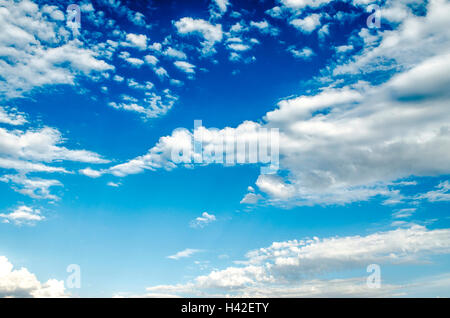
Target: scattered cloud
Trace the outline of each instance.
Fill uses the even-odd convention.
[[[430,191],[423,194],[416,195],[416,199],[428,200],[430,202],[437,202],[450,201],[450,184],[448,180],[447,180],[440,183],[436,186],[437,190]]]
[[[194,254],[200,252],[200,250],[196,249],[187,248],[187,249],[180,251],[173,255],[168,256],[167,258],[175,260],[178,260],[182,258],[186,258],[190,257]]]
[[[199,36],[203,39],[202,43],[202,53],[205,55],[209,55],[215,53],[214,46],[216,42],[221,42],[223,37],[222,28],[221,24],[214,25],[202,19],[194,19],[189,17],[185,17],[173,23],[177,29],[179,35],[187,35],[191,34]]]
[[[308,34],[315,30],[319,25],[320,27],[320,19],[322,17],[318,14],[312,14],[302,19],[299,18],[291,20],[290,23],[292,25],[296,28],[304,33]]]
[[[211,223],[215,221],[216,221],[216,219],[215,215],[207,213],[208,212],[204,212],[203,211],[202,216],[196,218],[195,220],[191,221],[190,226],[194,228],[202,228]]]
[[[4,223],[12,223],[16,225],[33,225],[36,223],[45,219],[41,214],[40,210],[34,209],[27,206],[24,205],[20,206],[12,212],[8,214],[0,213],[0,218],[2,218]],[[3,261],[0,256],[0,269],[2,265],[1,262]],[[0,296],[2,290],[0,282]],[[1,276],[1,270],[0,272],[0,278]]]
[[[393,295],[405,287],[384,283],[380,289],[372,289],[367,287],[365,278],[351,278],[326,280],[313,277],[321,274],[358,268],[365,268],[370,264],[391,264],[395,265],[413,264],[424,260],[426,256],[445,254],[450,253],[450,229],[429,230],[424,227],[416,225],[409,228],[402,228],[385,232],[378,232],[364,236],[357,236],[337,237],[321,239],[317,238],[279,242],[274,242],[271,246],[248,252],[246,261],[240,262],[241,266],[234,266],[221,270],[213,270],[209,274],[199,276],[186,284],[153,286],[146,289],[149,294],[158,293],[170,294],[176,296],[202,296],[263,297],[347,297],[364,296],[368,297]]]
[[[143,50],[147,49],[147,36],[143,34],[138,34],[128,33],[126,36],[126,42],[122,42],[122,46],[124,46],[136,48],[139,50]]]
[[[185,61],[175,61],[174,64],[177,68],[186,73],[191,74],[195,74],[195,65],[192,64]]]

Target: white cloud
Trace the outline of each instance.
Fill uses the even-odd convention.
[[[353,45],[341,45],[343,46],[339,46],[335,47],[336,52],[341,53],[350,51],[354,49]]]
[[[159,59],[152,55],[146,55],[144,58],[144,59],[147,64],[155,66],[158,63]]]
[[[132,57],[131,56],[129,52],[124,51],[119,54],[119,58],[123,59],[124,60],[130,64],[131,66],[139,68],[140,67],[144,64],[144,61],[138,58]]]
[[[176,67],[186,73],[190,74],[194,74],[195,72],[195,65],[192,64],[185,61],[175,61],[174,64]]]
[[[309,60],[312,56],[316,55],[315,54],[311,48],[307,47],[305,47],[301,50],[300,51],[294,48],[295,47],[291,47],[287,50],[296,58],[301,58],[299,59]]]
[[[308,7],[313,8],[317,8],[322,6],[332,1],[333,0],[280,0],[281,3],[285,6],[291,9],[299,10]]]
[[[448,125],[450,119],[445,109],[449,99],[446,84],[448,77],[440,75],[448,68],[449,59],[446,54],[426,61],[407,72],[396,75],[386,83],[375,87],[362,83],[339,89],[328,88],[312,96],[303,96],[280,101],[278,109],[267,113],[265,118],[269,126],[280,127],[280,142],[281,166],[290,172],[287,182],[296,190],[290,200],[298,199],[298,204],[324,203],[342,203],[365,200],[376,195],[390,196],[396,193],[388,188],[389,182],[410,176],[447,174],[450,170],[449,159],[450,159]],[[314,113],[320,110],[327,110],[326,114]]]
[[[187,248],[187,249],[180,251],[173,255],[168,256],[167,258],[171,259],[178,260],[182,258],[187,258],[191,256],[196,253],[200,252],[200,250],[196,249]]]
[[[103,174],[100,171],[94,170],[88,167],[80,170],[79,169],[79,173],[80,173],[89,177],[93,178],[97,178],[101,176]]]
[[[12,222],[16,225],[33,225],[37,222],[44,220],[46,217],[42,216],[40,211],[24,205],[20,206],[12,212],[8,214],[0,213],[0,218],[2,218],[4,223],[8,223]],[[1,293],[1,286],[0,288],[0,295]],[[0,261],[1,262],[1,256]],[[1,268],[1,263],[0,265]]]
[[[147,47],[147,36],[143,34],[138,34],[128,33],[126,36],[126,42],[124,42],[120,43],[124,46],[128,47],[132,47],[136,48],[140,50],[145,50]]]
[[[216,219],[215,215],[210,214],[206,212],[204,212],[203,211],[202,216],[196,218],[195,220],[191,221],[190,226],[194,228],[202,228],[208,224],[213,222],[217,220]]]
[[[272,18],[276,18],[279,19],[283,18],[283,10],[278,6],[276,6],[271,9],[265,11],[265,13],[272,17]]]
[[[323,25],[318,31],[318,35],[319,39],[323,41],[328,34],[329,36],[329,24],[325,24],[327,25]]]
[[[53,279],[49,279],[46,283],[41,283],[34,274],[30,273],[26,268],[14,269],[12,265],[5,256],[0,256],[0,297],[19,297],[17,298],[32,297],[40,298],[49,297],[65,297],[69,296],[65,293],[64,282]]]
[[[25,131],[16,129],[10,131],[4,128],[0,128],[0,168],[14,170],[20,173],[16,175],[6,175],[0,176],[0,181],[12,184],[12,188],[18,192],[36,199],[46,199],[54,201],[59,199],[57,196],[50,193],[50,187],[63,186],[58,180],[28,177],[26,173],[37,172],[43,172],[52,173],[56,172],[65,173],[70,173],[63,167],[53,165],[55,162],[68,161],[99,164],[110,162],[94,152],[83,150],[72,150],[60,145],[65,142],[61,134],[56,128],[44,127],[39,129],[29,129]],[[15,121],[22,121],[19,117],[15,117]]]
[[[304,33],[308,34],[315,30],[319,25],[320,27],[320,20],[321,16],[318,14],[314,13],[302,19],[294,19],[290,21],[290,24]]]
[[[182,149],[184,156],[192,161],[194,154],[191,140],[192,142],[193,133],[186,129],[175,129],[170,136],[161,137],[156,145],[150,149],[147,154],[130,160],[126,162],[109,168],[108,172],[121,177],[131,174],[140,173],[146,170],[154,170],[163,169],[170,170],[178,166],[180,163],[173,161],[172,152]],[[225,140],[236,140],[236,144],[242,144],[246,141],[251,140],[256,140],[259,138],[267,138],[267,134],[259,130],[260,126],[258,123],[247,121],[235,128],[227,127],[221,130],[209,129],[201,127],[199,132],[203,137],[203,145],[205,152],[203,160],[204,164],[210,164],[215,162],[217,158],[221,163],[224,163],[224,157],[216,158],[212,155],[214,149],[217,149],[218,145],[223,145]],[[236,153],[236,158],[240,158],[244,157],[244,153],[241,148]],[[252,151],[250,156],[255,156],[255,152]],[[188,164],[190,163],[181,163],[180,165]],[[234,163],[227,163],[230,165]]]
[[[163,53],[164,55],[174,59],[184,60],[188,58],[187,57],[185,53],[181,51],[175,49],[171,47],[168,47]]]
[[[440,183],[436,186],[437,190],[430,191],[423,194],[416,195],[416,199],[424,199],[429,201],[430,202],[437,202],[450,201],[450,182],[447,180]]]
[[[46,199],[55,201],[59,199],[57,196],[50,193],[50,187],[61,186],[63,185],[57,180],[37,178],[28,178],[26,175],[21,174],[17,175],[5,175],[0,177],[0,181],[5,182],[10,182],[14,184],[20,186],[18,187],[14,186],[13,189],[21,194],[29,196],[35,199]]]
[[[117,75],[116,74],[113,78],[114,81],[118,82],[122,82],[124,81],[124,77]]]
[[[0,93],[7,98],[19,97],[37,87],[55,84],[75,84],[77,76],[90,76],[92,72],[99,73],[115,69],[114,67],[97,58],[99,54],[92,49],[85,47],[83,43],[77,40],[68,40],[70,33],[64,26],[64,22],[54,18],[59,14],[55,11],[48,16],[48,7],[44,7],[44,10],[40,10],[39,6],[27,0],[18,3],[9,1],[4,2],[0,14],[0,23],[2,27],[2,32],[0,36],[0,51],[3,58],[0,62],[0,76],[4,79],[0,84]]]
[[[447,174],[450,170],[450,142],[447,125],[450,120],[447,108],[449,98],[445,83],[449,77],[439,75],[446,70],[450,59],[445,54],[428,60],[417,66],[421,73],[414,68],[406,73],[395,76],[389,81],[378,86],[372,86],[362,82],[340,88],[325,88],[313,95],[286,99],[278,102],[278,108],[265,114],[263,126],[280,128],[280,168],[290,172],[282,179],[272,176],[263,176],[256,182],[272,202],[304,205],[319,204],[341,204],[364,200],[379,195],[392,199],[401,197],[392,182],[413,175],[428,175]],[[160,144],[138,159],[110,168],[114,173],[123,174],[140,172],[145,169],[172,168],[176,166],[170,159],[170,149],[162,149]],[[253,125],[247,121],[235,130]],[[161,138],[161,140],[171,140],[176,135]],[[424,82],[420,77],[427,78],[427,85],[418,85]],[[169,155],[152,154],[156,150]],[[409,74],[416,80],[411,82]],[[420,92],[420,100],[415,97]],[[187,132],[186,138],[191,138]],[[125,167],[128,172],[122,171]]]
[[[210,15],[211,19],[218,19],[222,17],[226,12],[230,4],[229,0],[212,0],[210,5],[209,8]]]
[[[445,254],[450,253],[450,229],[429,230],[424,227],[415,225],[409,228],[402,228],[390,231],[373,233],[366,236],[358,236],[336,237],[321,239],[317,238],[279,242],[275,242],[268,247],[248,252],[246,262],[239,262],[243,266],[235,266],[220,270],[214,270],[208,274],[196,277],[193,281],[183,284],[154,286],[146,289],[151,293],[164,293],[181,296],[206,295],[211,296],[252,297],[303,297],[307,296],[316,297],[374,296],[387,295],[404,287],[391,285],[383,281],[381,289],[371,289],[367,287],[365,278],[354,278],[327,280],[310,278],[315,276],[329,273],[361,268],[365,269],[368,264],[382,264],[401,265],[412,264],[426,260],[427,256]]]
[[[279,35],[280,31],[278,28],[274,27],[267,22],[266,20],[262,20],[257,22],[253,21],[250,22],[250,26],[259,30],[261,33],[265,34],[269,34],[273,36]]]
[[[393,213],[392,217],[397,219],[400,218],[407,218],[411,216],[417,209],[415,208],[403,208],[405,209],[400,209]]]
[[[64,142],[61,134],[56,128],[45,127],[40,129],[23,131],[18,130],[10,131],[0,127],[0,157],[37,161],[50,162],[58,160],[64,160],[95,163],[106,163],[110,161],[101,158],[98,154],[84,150],[72,150],[58,145]]]
[[[384,71],[393,70],[398,71],[407,70],[416,65],[431,57],[449,52],[450,48],[450,22],[447,18],[450,13],[450,5],[447,1],[437,0],[433,0],[426,3],[426,15],[422,16],[417,16],[412,13],[412,9],[407,2],[395,1],[388,2],[383,8],[383,19],[386,18],[385,12],[390,10],[394,6],[398,10],[402,10],[407,18],[401,19],[400,24],[395,30],[377,30],[373,33],[364,27],[359,33],[359,38],[363,40],[364,48],[350,60],[343,64],[337,65],[333,70],[334,75],[369,73],[382,70]]]
[[[259,201],[263,199],[261,195],[253,193],[247,193],[244,197],[240,202],[242,204],[255,204],[259,202]]]
[[[157,76],[161,79],[168,78],[169,76],[168,72],[162,67],[156,67],[158,68],[154,68],[154,71]]]
[[[246,31],[249,29],[245,27],[239,22],[236,22],[236,23],[232,25],[230,29],[230,33],[235,34],[235,33],[239,33],[245,31]]]
[[[419,59],[420,63],[412,65],[386,82],[374,86],[362,81],[336,87],[332,85],[319,89],[313,94],[280,100],[276,109],[267,113],[262,122],[261,127],[280,129],[280,169],[285,172],[284,177],[262,176],[257,180],[258,187],[271,203],[283,205],[342,204],[369,199],[376,196],[385,197],[385,204],[401,203],[404,197],[392,182],[411,176],[432,176],[450,173],[450,141],[448,126],[450,120],[447,108],[450,99],[448,91],[450,59],[446,47],[450,41],[445,36],[450,28],[436,28],[446,23],[438,11],[446,12],[448,6],[439,1],[432,1],[427,16],[410,18],[418,25],[413,30],[423,30],[417,34],[428,35],[431,28],[434,32],[434,39],[442,39],[438,50],[430,57],[412,49],[409,58],[410,62]],[[192,134],[186,130],[180,130],[170,136],[162,137],[157,145],[147,154],[110,168],[109,172],[121,176],[146,170],[169,169],[179,166],[170,159],[171,147],[190,139]],[[391,39],[405,37],[408,30],[401,26],[398,31],[390,31],[391,46],[395,48],[398,42]],[[235,128],[235,131],[258,124],[247,122]],[[239,53],[233,52],[232,59],[240,59]],[[363,39],[367,39],[367,34],[359,32]],[[414,24],[409,19],[405,23]]]
[[[162,47],[161,43],[157,42],[154,42],[150,47],[149,45],[149,49],[154,50],[152,51],[160,52],[162,48]]]
[[[278,199],[282,199],[286,200],[294,196],[295,188],[291,185],[284,183],[281,177],[276,176],[272,175],[260,175],[257,180],[256,184],[260,190],[269,195]]]
[[[107,104],[116,109],[134,112],[140,114],[144,120],[151,118],[156,118],[165,115],[173,106],[178,99],[178,97],[172,94],[169,89],[165,89],[160,95],[155,92],[146,91],[144,99],[138,101],[138,100],[130,96],[126,95],[122,96],[123,100],[122,102],[111,102]],[[153,88],[153,84],[150,82],[146,82],[146,85],[140,86],[142,85],[135,86],[136,88],[149,90]]]
[[[171,78],[170,83],[173,86],[180,87],[184,85],[184,82],[176,79],[172,79]]]
[[[185,17],[173,23],[177,29],[177,30],[180,35],[186,35],[191,34],[198,35],[202,37],[204,41],[201,43],[203,47],[202,52],[205,56],[215,52],[213,47],[216,43],[221,41],[223,36],[222,31],[222,27],[220,24],[214,25],[202,19],[194,19],[189,17]]]
[[[230,4],[231,3],[227,0],[213,0],[213,1],[217,6],[221,12],[221,13],[225,13],[226,12],[228,7]]]
[[[14,109],[10,109],[0,106],[0,123],[3,123],[16,126],[25,124],[27,121],[24,116],[23,114],[19,113]]]
[[[252,48],[248,45],[243,44],[239,43],[232,43],[227,45],[228,48],[235,51],[246,51]]]

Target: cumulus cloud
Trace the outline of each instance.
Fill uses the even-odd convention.
[[[382,31],[381,42],[370,40],[368,31],[361,30],[359,37],[366,45],[362,53],[357,53],[355,58],[346,59],[341,65],[328,68],[332,73],[343,74],[343,68],[366,66],[365,70],[369,71],[373,60],[364,58],[373,54],[394,58],[399,50],[407,60],[399,59],[401,71],[380,84],[353,80],[344,81],[345,84],[324,86],[307,95],[283,99],[278,103],[276,108],[265,115],[260,123],[246,122],[234,128],[227,128],[218,132],[206,129],[204,134],[211,134],[211,147],[228,131],[247,136],[253,128],[278,128],[280,132],[280,176],[260,176],[255,183],[259,192],[248,196],[243,202],[249,203],[264,196],[270,203],[284,205],[342,204],[369,199],[378,196],[384,197],[386,205],[400,203],[403,197],[394,181],[413,176],[433,176],[450,173],[449,115],[447,109],[450,98],[448,91],[450,59],[448,53],[449,33],[443,13],[450,9],[450,5],[439,0],[429,2],[427,14],[420,17],[412,15],[396,30]],[[192,132],[182,128],[163,138],[146,154],[105,170],[119,177],[148,170],[173,169],[181,164],[172,160],[171,153],[175,147],[186,146],[186,155],[193,159],[193,152],[191,148]],[[221,37],[209,29],[213,26],[205,21],[183,18],[175,23],[180,34],[196,33],[203,37],[221,41]],[[431,37],[430,46],[437,50],[421,49],[421,41],[408,41],[403,47],[402,42],[419,37]],[[125,104],[117,107],[129,108],[139,112],[144,111],[135,105]],[[297,51],[299,57],[311,55],[310,51]],[[231,37],[228,43],[243,44]],[[240,58],[239,54],[232,52],[232,58]],[[320,81],[332,80],[321,77]],[[408,32],[413,29],[420,32]]]
[[[253,193],[247,193],[244,197],[240,202],[242,204],[256,204],[261,200],[264,198],[261,195]]]
[[[14,109],[7,108],[0,106],[0,123],[2,123],[10,125],[17,126],[25,124],[27,121],[24,115],[18,112]]]
[[[120,58],[124,60],[132,66],[137,68],[141,67],[144,63],[145,62],[141,59],[130,56],[132,55],[128,52],[124,51],[118,55],[119,57]]]
[[[286,7],[290,9],[300,10],[308,7],[313,8],[317,8],[322,6],[332,1],[333,0],[281,0],[280,2]]]
[[[136,48],[140,50],[145,50],[147,47],[147,36],[143,34],[138,34],[128,33],[126,36],[126,41],[121,43],[123,46],[132,47]]]
[[[213,1],[217,6],[222,14],[226,12],[228,7],[230,4],[231,3],[227,0],[213,0]]]
[[[276,6],[271,9],[266,10],[265,13],[272,17],[272,18],[276,18],[279,19],[283,18],[283,9],[278,6]]]
[[[216,221],[216,219],[215,215],[207,213],[208,212],[204,212],[203,211],[202,216],[195,218],[196,219],[190,222],[190,226],[194,228],[202,228],[211,223],[215,221]]]
[[[5,256],[0,256],[0,297],[16,297],[20,298],[29,297],[39,298],[52,297],[50,298],[59,297],[67,297],[64,286],[64,282],[54,279],[50,279],[44,283],[40,282],[34,274],[29,272],[26,268],[15,269]]]
[[[145,62],[150,65],[154,66],[159,62],[158,58],[152,55],[146,55],[144,58]]]
[[[183,52],[175,49],[171,47],[168,47],[163,53],[164,55],[174,59],[178,59],[183,60],[187,59],[187,55]]]
[[[255,28],[264,34],[269,34],[273,36],[279,35],[280,31],[278,28],[274,27],[267,22],[266,20],[261,20],[263,21],[251,21],[250,24],[251,27]]]
[[[215,52],[214,47],[215,43],[223,41],[222,40],[223,35],[222,31],[222,27],[220,24],[214,25],[202,19],[194,19],[190,17],[184,17],[174,23],[174,24],[177,29],[178,34],[182,35],[186,35],[193,34],[199,36],[203,39],[202,43],[202,52],[205,56],[211,54]]]
[[[219,270],[213,270],[208,274],[199,276],[187,284],[153,286],[146,289],[150,294],[157,293],[171,294],[177,296],[196,296],[269,297],[320,297],[370,296],[391,295],[400,290],[402,286],[395,286],[385,282],[381,289],[371,289],[367,287],[365,278],[352,278],[327,280],[313,277],[326,273],[366,267],[370,264],[392,264],[397,266],[422,262],[429,256],[435,255],[446,254],[450,253],[450,229],[429,230],[424,227],[416,225],[409,228],[403,228],[385,232],[378,232],[364,236],[335,237],[320,239],[316,237],[309,239],[275,242],[268,247],[248,252],[246,261],[240,262],[242,266],[234,266]]]
[[[175,61],[174,64],[177,68],[186,73],[191,74],[195,74],[195,65],[192,64],[185,61]]]
[[[398,21],[399,25],[395,30],[378,30],[371,32],[366,28],[362,28],[358,35],[364,46],[363,50],[344,63],[335,66],[331,69],[334,75],[367,74],[381,70],[386,71],[392,70],[397,71],[407,70],[429,58],[449,52],[450,48],[450,23],[447,17],[450,13],[450,5],[447,1],[439,0],[434,0],[423,4],[426,14],[422,16],[413,14],[413,10],[407,1],[392,1],[383,6],[383,19],[389,17],[384,14],[394,9],[398,12],[402,12],[403,18]]]
[[[4,213],[0,213],[0,218],[2,218],[4,223],[12,223],[16,225],[33,225],[37,222],[44,220],[46,217],[42,216],[40,210],[34,209],[24,205],[20,206],[12,212],[7,214]],[[1,262],[2,260],[0,256],[0,269],[2,265]],[[0,295],[1,293],[1,286],[0,288]],[[0,276],[1,279],[1,273]]]
[[[91,48],[84,47],[83,43],[77,40],[69,40],[70,32],[63,26],[64,22],[54,18],[59,14],[55,10],[49,15],[47,6],[40,7],[31,1],[23,0],[18,3],[9,1],[4,1],[0,15],[0,20],[3,30],[0,36],[0,48],[3,58],[0,62],[0,74],[3,80],[0,84],[0,94],[6,98],[19,97],[37,87],[54,84],[74,84],[78,76],[88,76],[94,72],[99,73],[114,70],[113,66],[100,59],[98,53]]]
[[[304,49],[298,50],[294,48],[296,47],[289,47],[288,50],[295,58],[299,58],[304,60],[308,60],[313,56],[315,55],[314,51],[311,48],[307,47],[302,48]]]
[[[321,16],[318,14],[314,13],[302,19],[294,19],[290,21],[290,24],[304,33],[308,34],[315,30],[319,25],[320,27],[320,20]]]
[[[20,159],[33,161],[52,162],[58,160],[63,160],[83,162],[94,163],[107,163],[109,161],[102,158],[96,153],[84,150],[72,150],[59,145],[64,141],[61,134],[57,129],[48,127],[35,130],[32,129],[24,131],[17,130],[9,131],[0,127],[0,157],[14,159]]]
[[[95,170],[88,167],[80,170],[79,169],[79,173],[80,173],[86,176],[93,178],[97,178],[101,176],[103,174],[99,171]]]
[[[222,17],[227,11],[230,4],[229,0],[212,0],[209,9],[211,19],[218,19]]]
[[[294,190],[297,203],[342,203],[368,199],[376,195],[390,196],[392,192],[387,186],[388,182],[414,175],[418,176],[448,174],[450,167],[447,161],[450,157],[448,126],[449,119],[445,108],[449,100],[447,92],[442,83],[447,81],[448,77],[438,75],[448,67],[448,55],[443,55],[427,60],[405,73],[398,74],[384,84],[376,87],[361,83],[353,87],[345,87],[338,89],[328,88],[313,96],[302,96],[281,101],[277,109],[266,114],[265,118],[270,126],[280,127],[281,136],[280,151],[282,155],[281,164],[291,173],[286,180]],[[416,90],[417,83],[427,83]],[[417,81],[410,81],[410,74]],[[317,112],[327,109],[326,113]],[[431,80],[435,84],[427,84]]]
[[[216,163],[230,165],[245,163],[247,154],[251,164],[268,164],[270,160],[275,160],[276,151],[266,154],[253,147],[247,152],[245,146],[248,142],[256,146],[258,142],[271,144],[271,133],[267,130],[261,130],[261,125],[247,120],[236,128],[228,127],[220,130],[212,128],[198,127],[197,133],[202,136],[203,149],[202,165],[212,164]],[[161,137],[156,145],[149,150],[147,154],[137,157],[126,162],[109,168],[106,172],[122,177],[131,174],[141,173],[145,170],[150,170],[154,171],[160,169],[171,170],[181,165],[191,165],[198,157],[193,148],[193,134],[190,130],[180,128],[173,131],[171,135],[167,136]],[[226,154],[225,144],[232,144],[236,151],[231,154]],[[223,149],[224,152],[215,153],[215,149]],[[272,149],[277,148],[273,145]]]

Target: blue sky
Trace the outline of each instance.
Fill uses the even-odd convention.
[[[444,0],[354,1],[299,0],[255,1],[210,0],[200,1],[133,1],[105,0],[77,2],[81,21],[66,9],[71,1],[0,1],[0,123],[0,296],[144,297],[165,296],[268,296],[279,297],[334,296],[450,296],[450,223],[448,218],[450,195],[450,116],[448,112],[450,75],[450,3]],[[215,147],[229,132],[238,138],[261,138],[264,129],[278,132],[279,167],[265,174],[266,163],[176,162],[172,154],[182,148],[195,158],[191,141],[201,130],[205,147]],[[369,264],[377,264],[381,270],[381,285],[376,289],[366,284]],[[80,267],[80,289],[68,284],[70,263]],[[201,120],[203,127],[194,130],[194,120]]]

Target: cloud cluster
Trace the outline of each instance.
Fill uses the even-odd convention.
[[[21,225],[25,224],[32,225],[36,223],[45,219],[45,217],[41,215],[40,211],[24,205],[20,206],[12,212],[8,214],[0,213],[0,218],[2,218],[4,223],[8,223],[12,222],[17,225]]]
[[[203,211],[202,216],[195,218],[192,222],[191,220],[190,226],[194,228],[202,228],[211,223],[215,221],[216,221],[216,219],[215,215],[207,213],[208,212],[204,212]]]
[[[49,297],[53,298],[58,297],[67,297],[64,286],[64,282],[53,279],[49,279],[46,283],[41,283],[34,274],[29,272],[26,268],[14,269],[12,265],[5,256],[0,256],[0,297],[31,297],[42,298]]]
[[[433,255],[450,253],[450,229],[429,230],[424,227],[416,225],[411,227],[384,232],[378,232],[364,236],[335,237],[322,239],[315,237],[310,239],[275,242],[269,247],[247,252],[247,260],[239,262],[242,266],[234,266],[221,270],[213,270],[209,274],[196,277],[193,281],[185,284],[154,286],[147,288],[149,296],[160,293],[178,296],[213,296],[250,297],[319,297],[370,296],[391,295],[399,291],[400,287],[383,283],[382,289],[371,289],[367,287],[365,278],[334,279],[330,280],[314,278],[316,276],[333,272],[341,272],[352,269],[365,268],[370,264],[393,264],[397,265],[412,264],[424,261],[424,257]]]
[[[98,58],[98,54],[94,50],[87,48],[78,40],[70,40],[71,34],[61,20],[63,13],[51,6],[44,5],[40,9],[38,5],[28,0],[24,0],[17,3],[12,1],[4,1],[0,15],[0,22],[3,28],[0,38],[0,50],[3,57],[0,63],[0,73],[3,79],[0,83],[0,92],[3,97],[9,98],[22,96],[30,90],[52,84],[74,84],[78,75],[88,76],[93,72],[100,73],[113,70],[113,66]]]
[[[10,172],[14,171],[18,174],[6,174],[0,175],[0,181],[12,184],[12,188],[17,192],[35,199],[45,199],[55,201],[59,199],[56,195],[50,193],[50,187],[63,186],[58,180],[35,177],[31,177],[30,174],[37,173],[71,173],[59,163],[66,161],[95,164],[108,163],[109,161],[103,158],[98,154],[94,152],[85,150],[76,150],[70,149],[64,146],[65,140],[59,130],[49,127],[21,129],[17,127],[27,123],[25,115],[11,110],[5,111],[4,108],[0,108],[0,118],[6,125],[12,125],[15,129],[9,129],[0,127],[0,168]],[[13,218],[15,214],[9,216]]]
[[[178,34],[182,35],[182,36],[191,34],[196,35],[203,39],[201,43],[202,47],[202,54],[209,55],[215,52],[214,45],[222,40],[223,35],[222,31],[222,27],[220,24],[214,25],[202,19],[194,19],[190,17],[184,17],[174,23],[175,27],[177,28]]]

